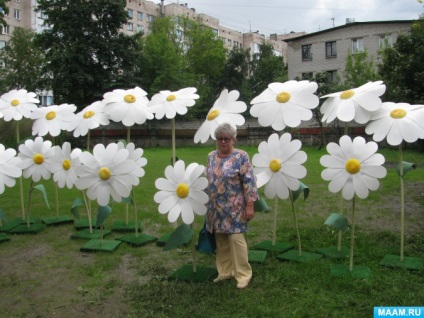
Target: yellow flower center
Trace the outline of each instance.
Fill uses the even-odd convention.
[[[182,199],[187,197],[189,193],[189,189],[188,185],[184,183],[180,183],[177,187],[176,192],[177,196]]]
[[[42,164],[44,161],[44,156],[41,154],[38,153],[34,155],[33,158],[34,163],[38,165]]]
[[[52,120],[56,118],[56,113],[55,111],[51,111],[47,113],[45,117],[47,120]]]
[[[269,165],[270,170],[273,172],[278,172],[281,168],[281,163],[279,159],[275,159],[271,160],[271,161]]]
[[[290,93],[286,92],[282,92],[277,95],[276,100],[280,103],[285,103],[289,101],[291,97]]]
[[[86,112],[85,112],[83,116],[84,119],[88,119],[94,116],[95,114],[95,112],[91,110],[90,110]]]
[[[402,109],[396,109],[390,112],[390,116],[395,119],[400,119],[406,116],[407,115],[407,111]]]
[[[346,90],[348,91],[344,91],[340,94],[340,98],[343,99],[348,99],[352,97],[353,95],[354,97],[355,92],[352,90]]]
[[[124,101],[128,103],[134,103],[136,101],[136,97],[134,95],[130,94],[129,94],[124,97]]]
[[[108,180],[110,178],[111,174],[110,169],[106,167],[103,167],[99,169],[98,173],[99,177],[103,180]]]
[[[71,161],[67,159],[65,159],[62,164],[64,170],[69,170],[71,166]]]
[[[358,159],[352,158],[353,159],[349,159],[346,163],[346,167],[345,165],[347,171],[351,174],[355,174],[359,172],[361,167],[361,165]]]
[[[16,99],[15,99],[11,101],[11,106],[15,106],[14,107],[19,105],[20,103],[20,101]]]
[[[216,109],[212,111],[207,115],[207,120],[212,121],[210,120],[214,120],[217,116],[218,117],[220,113],[220,110]]]
[[[171,94],[172,95],[170,95],[165,99],[169,102],[173,102],[172,101],[176,100],[176,96]]]

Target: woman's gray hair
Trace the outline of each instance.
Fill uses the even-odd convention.
[[[237,136],[237,132],[235,127],[228,123],[223,123],[217,127],[214,133],[215,138],[217,138],[222,135],[225,134],[230,136],[235,139]]]

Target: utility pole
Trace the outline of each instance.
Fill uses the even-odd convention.
[[[335,23],[334,22],[335,18],[331,18],[331,19],[333,23],[333,27],[335,27]]]

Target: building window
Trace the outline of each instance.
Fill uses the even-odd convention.
[[[150,22],[148,23],[153,22],[154,17],[152,16],[154,15],[147,15],[147,21]]]
[[[127,26],[127,30],[129,31],[133,31],[133,24],[132,23],[128,23]]]
[[[381,48],[392,47],[393,45],[392,37],[391,34],[389,35],[380,35],[379,38],[379,48]]]
[[[312,45],[310,44],[308,45],[302,45],[302,59],[303,61],[312,60]]]
[[[17,9],[14,9],[14,17],[16,20],[20,20],[21,11]]]
[[[39,96],[41,105],[44,106],[51,106],[53,103],[53,96]]]
[[[328,83],[337,83],[338,79],[337,81],[337,71],[335,70],[331,71],[327,71],[328,75]]]
[[[302,79],[305,80],[311,80],[313,77],[313,72],[304,72],[306,73],[302,73]]]
[[[137,25],[137,31],[138,33],[143,32],[143,25]]]
[[[332,57],[336,57],[337,56],[336,41],[331,41],[333,42],[326,42],[326,57],[328,58]]]
[[[129,18],[131,18],[132,20],[133,16],[133,10],[132,9],[128,9],[128,14]]]
[[[143,13],[139,11],[138,10],[137,15],[138,20],[142,21],[143,19]]]
[[[0,41],[0,49],[2,49],[6,46],[6,42],[4,41]]]
[[[363,38],[359,38],[355,39],[352,39],[352,52],[353,54],[356,53],[364,52],[364,42]]]
[[[10,28],[8,24],[7,26],[3,26],[2,30],[2,34],[8,35],[10,31]]]
[[[230,39],[228,39],[227,42],[228,42],[228,46],[230,46],[230,48],[232,44],[232,40]]]
[[[253,46],[252,49],[252,53],[254,54],[258,54],[260,51],[260,44],[255,42],[253,42],[252,45]]]

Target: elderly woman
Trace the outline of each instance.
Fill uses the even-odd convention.
[[[234,148],[237,133],[234,127],[227,123],[223,123],[216,129],[215,134],[218,149],[209,153],[206,171],[209,184],[207,191],[209,196],[208,208],[206,216],[206,227],[209,232],[215,232],[216,244],[216,262],[218,277],[214,279],[215,283],[235,277],[237,283],[236,287],[242,289],[247,287],[252,276],[252,270],[248,260],[248,250],[245,235],[248,229],[248,221],[254,217],[254,203],[258,198],[255,179],[249,157],[245,151]]]

